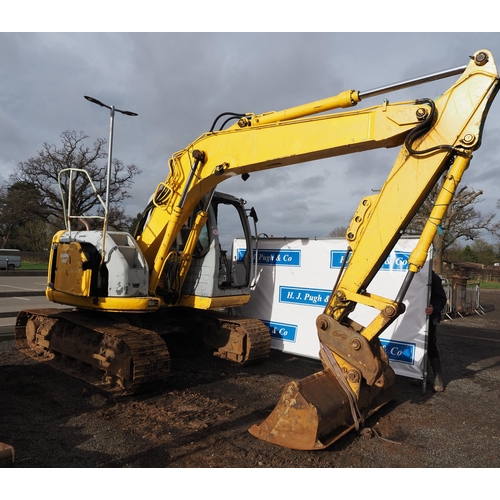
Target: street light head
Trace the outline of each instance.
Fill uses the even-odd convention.
[[[88,96],[84,96],[85,99],[91,102],[101,106],[104,107],[108,107],[100,101],[92,97]]]
[[[138,114],[130,111],[127,111],[115,110],[118,111],[123,114],[130,116],[138,116]]]
[[[84,96],[85,99],[102,107],[104,107],[111,110],[112,115],[115,111],[129,116],[138,116],[138,114],[130,111],[126,111],[114,108],[114,106],[109,106],[94,98],[89,96]]]

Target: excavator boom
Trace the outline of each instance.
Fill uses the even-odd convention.
[[[362,199],[346,233],[350,248],[348,262],[322,314],[316,323],[321,350],[319,354],[325,370],[304,379],[287,385],[276,407],[266,420],[250,429],[251,434],[263,440],[289,448],[313,450],[327,447],[351,429],[360,429],[365,419],[392,398],[394,374],[379,340],[380,335],[404,310],[403,300],[414,275],[423,266],[432,241],[475,150],[479,147],[486,114],[498,90],[498,73],[491,54],[482,50],[475,55],[458,81],[435,102],[426,99],[417,101],[417,114],[423,117],[422,125],[408,135],[395,163],[380,192]],[[400,235],[439,179],[444,174],[445,181],[416,247],[409,258],[409,269],[398,295],[393,299],[375,296],[369,293],[368,286]],[[367,325],[359,325],[348,317],[358,303],[377,309],[380,313]]]

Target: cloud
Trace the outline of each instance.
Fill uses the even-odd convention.
[[[138,113],[138,117],[116,116],[113,155],[126,163],[134,163],[144,171],[134,185],[126,210],[132,216],[142,211],[152,193],[168,173],[168,160],[173,153],[184,148],[210,128],[216,116],[225,111],[259,113],[284,109],[327,97],[348,89],[363,91],[467,63],[470,55],[478,49],[487,48],[500,58],[500,33],[125,33],[1,33],[0,73],[3,91],[0,97],[0,180],[6,181],[17,164],[35,155],[43,142],[56,142],[64,130],[83,130],[94,140],[109,134],[109,112],[84,100],[83,95],[90,95],[108,104]],[[394,161],[397,150],[377,150],[254,174],[245,183],[239,178],[227,181],[218,188],[247,199],[250,206],[255,205],[261,218],[259,224],[267,233],[325,236],[336,226],[347,225],[361,198],[380,188]],[[495,101],[490,111],[481,148],[476,153],[463,181],[485,192],[482,212],[494,211],[499,191],[497,132],[500,128],[500,103]],[[378,105],[387,97],[391,102],[424,97],[436,97],[452,83],[453,78],[362,101],[357,108]]]

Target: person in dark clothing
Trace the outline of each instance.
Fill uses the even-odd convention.
[[[433,389],[437,392],[443,392],[444,390],[439,352],[437,348],[437,326],[440,321],[442,312],[447,302],[447,298],[446,293],[443,287],[441,278],[432,270],[432,276],[430,300],[430,305],[424,310],[429,317],[428,355],[429,362],[434,373]]]

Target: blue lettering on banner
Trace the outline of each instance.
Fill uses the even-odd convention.
[[[390,340],[380,339],[380,341],[390,361],[395,361],[407,364],[413,365],[415,361],[415,356],[416,344],[407,342]]]
[[[264,250],[258,249],[258,255],[257,264],[273,266],[281,266],[300,267],[301,263],[301,250],[295,249],[281,250],[283,249],[271,250]],[[237,262],[241,263],[246,254],[246,249],[237,249]],[[253,250],[253,254],[255,257],[255,250]]]
[[[262,320],[263,323],[269,328],[270,334],[272,338],[288,342],[295,342],[297,333],[298,327],[297,325],[281,323],[278,322]]]
[[[343,250],[331,250],[330,255],[330,268],[336,269],[340,269],[344,263],[345,258],[347,254],[347,252]]]
[[[279,302],[311,306],[325,307],[331,295],[331,290],[318,289],[312,288],[304,288],[280,286],[279,289]]]
[[[408,271],[408,260],[411,252],[393,251],[379,269],[382,271]],[[342,266],[347,252],[343,250],[331,250],[330,255],[330,268],[335,269],[340,269]]]

